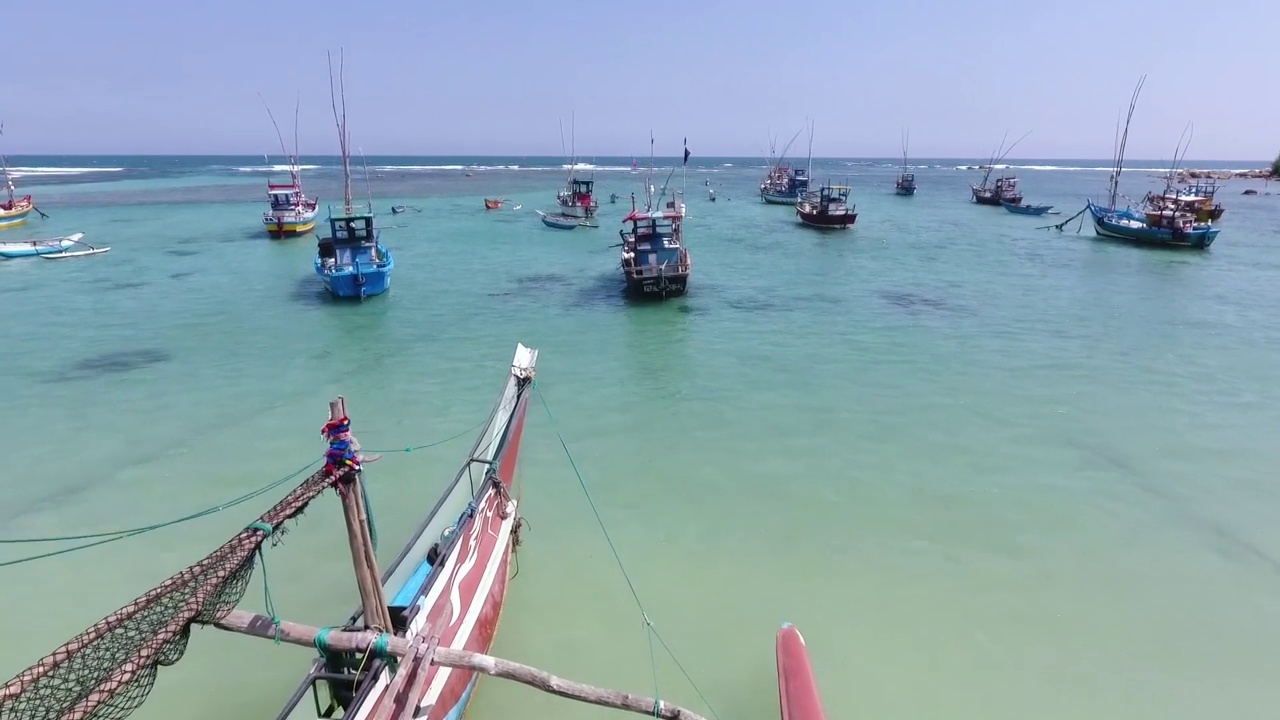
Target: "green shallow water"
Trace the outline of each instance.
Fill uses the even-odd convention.
[[[752,201],[756,168],[690,174],[688,240],[695,266],[691,295],[661,306],[624,303],[612,245],[623,206],[606,204],[609,193],[630,194],[637,180],[625,173],[598,173],[603,227],[563,232],[542,228],[531,210],[548,205],[561,177],[554,172],[375,178],[375,204],[412,203],[424,212],[382,216],[398,264],[390,294],[358,306],[329,303],[311,273],[312,241],[269,242],[257,233],[261,185],[220,175],[48,186],[37,199],[53,219],[4,236],[81,231],[113,252],[75,262],[0,262],[3,420],[11,458],[0,517],[4,537],[64,534],[147,524],[217,503],[291,473],[319,454],[326,399],[344,393],[363,445],[387,450],[447,438],[485,419],[517,341],[540,348],[539,385],[553,414],[531,405],[519,471],[530,524],[494,652],[578,679],[651,694],[654,682],[641,619],[556,437],[564,436],[650,617],[723,720],[777,717],[772,635],[783,620],[805,632],[830,717],[993,718],[1267,718],[1280,698],[1280,532],[1275,525],[1280,338],[1280,199],[1238,196],[1246,183],[1228,182],[1220,240],[1208,253],[1151,251],[1034,229],[1069,216],[1107,179],[1104,172],[1022,171],[1027,200],[1057,204],[1064,216],[1028,219],[966,203],[971,172],[920,169],[918,197],[892,196],[892,169],[828,166],[814,173],[851,172],[860,217],[853,233],[824,235],[798,227],[790,210]],[[14,674],[83,628],[215,547],[279,494],[203,520],[65,556],[0,569],[6,623],[0,673]],[[203,630],[179,665],[166,669],[138,718],[273,718],[312,653]],[[338,623],[357,604],[337,502],[321,499],[267,558],[271,593],[282,616],[314,624]],[[386,456],[368,475],[387,562],[464,458],[471,435],[432,449]],[[594,717],[601,712],[491,679],[480,684],[469,718]],[[658,657],[658,687],[665,698],[705,711],[671,659]],[[479,198],[505,193],[524,208],[484,213]],[[241,606],[262,610],[261,574]],[[34,546],[0,546],[0,562],[29,554]],[[317,180],[322,198],[336,197],[330,175]],[[706,202],[704,178],[715,182],[720,202]]]

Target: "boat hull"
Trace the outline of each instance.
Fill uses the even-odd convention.
[[[390,289],[392,272],[394,268],[394,258],[383,247],[382,254],[386,261],[379,263],[374,267],[357,269],[347,266],[336,268],[326,268],[318,256],[314,264],[315,270],[327,291],[336,298],[345,299],[362,299],[383,294]]]
[[[0,258],[12,259],[16,258],[58,254],[77,244],[83,233],[79,233],[75,235],[45,240],[38,240],[22,242],[10,242],[0,243]]]
[[[543,214],[540,219],[544,225],[555,229],[570,230],[575,229],[581,225],[585,218],[562,216],[552,216]]]
[[[313,231],[316,225],[317,213],[311,213],[309,217],[292,218],[271,216],[264,216],[263,220],[264,226],[269,236],[274,239],[279,239],[306,233]]]
[[[781,720],[824,720],[825,716],[819,692],[803,636],[789,623],[785,623],[776,634],[776,658]]]
[[[590,205],[566,204],[562,202],[558,203],[560,213],[565,216],[580,219],[590,219],[596,216],[599,205],[592,201]]]
[[[1019,205],[1006,201],[1000,204],[1009,212],[1013,214],[1033,216],[1039,216],[1043,215],[1053,208],[1050,206],[1035,206]]]
[[[798,209],[797,216],[804,225],[819,229],[848,229],[854,225],[858,216],[858,212],[839,213],[831,214],[807,213]]]
[[[682,296],[687,293],[691,273],[671,273],[664,275],[641,275],[628,271],[624,271],[627,295],[637,299],[650,299],[663,300]]]
[[[1093,222],[1096,236],[1104,238],[1136,244],[1175,248],[1206,249],[1210,247],[1220,231],[1216,228],[1208,227],[1201,227],[1188,232],[1175,234],[1172,230],[1150,227],[1132,218],[1118,218],[1104,209],[1090,203],[1088,207]]]
[[[26,222],[33,208],[29,198],[15,200],[14,207],[12,210],[0,209],[0,229],[18,226]]]
[[[781,194],[762,191],[761,196],[762,201],[768,204],[787,205],[796,205],[800,198],[799,193],[790,194],[792,193]]]
[[[895,187],[895,194],[903,196],[915,196],[917,188],[914,186],[906,187]]]

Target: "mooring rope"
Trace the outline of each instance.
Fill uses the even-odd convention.
[[[706,707],[715,720],[719,720],[718,714],[672,650],[659,633],[646,611],[633,582],[630,577],[587,486],[586,482],[556,425],[554,417],[535,379],[533,386],[545,411],[555,434],[578,481],[605,539],[642,616],[648,639],[651,663],[655,688],[655,698],[659,698],[657,683],[656,654],[653,647],[653,640],[657,640]],[[658,713],[658,705],[654,706],[655,717]]]
[[[235,507],[260,497],[306,473],[324,460],[315,460],[285,476],[252,491],[201,510],[166,521],[135,527],[83,534],[18,538],[0,538],[0,545],[9,545],[85,541],[92,541],[52,551],[0,562],[0,568],[8,567],[79,551],[145,534],[209,516]],[[436,447],[457,439],[474,431],[489,422],[488,417],[478,424],[438,441],[392,450],[361,451],[367,454],[409,453]],[[371,511],[369,509],[371,534],[376,548],[377,534]],[[362,481],[361,485],[366,507],[370,507],[367,489]]]

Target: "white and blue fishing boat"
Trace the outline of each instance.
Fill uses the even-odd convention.
[[[0,242],[0,258],[10,259],[15,258],[60,254],[79,243],[85,233],[79,232],[71,235],[52,238],[10,242]]]
[[[1210,224],[1198,222],[1195,210],[1176,206],[1142,213],[1129,207],[1118,208],[1118,184],[1122,169],[1130,122],[1145,79],[1144,75],[1139,81],[1133,93],[1122,135],[1118,138],[1109,188],[1109,198],[1107,206],[1088,200],[1086,208],[1091,217],[1098,237],[1138,244],[1205,249],[1213,243],[1220,231]]]
[[[329,237],[320,239],[314,263],[315,271],[333,297],[346,299],[362,299],[384,293],[389,289],[394,263],[392,253],[380,242],[371,197],[365,210],[357,210],[353,204],[351,184],[349,137],[346,126],[345,95],[343,91],[340,105],[335,101],[335,118],[339,131],[344,177],[344,205],[338,214],[330,206],[328,222],[330,230]],[[331,62],[330,64],[331,95],[333,92]]]

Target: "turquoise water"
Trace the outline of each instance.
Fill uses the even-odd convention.
[[[660,305],[630,305],[622,299],[615,235],[624,207],[606,199],[640,190],[628,159],[596,160],[601,229],[543,229],[532,210],[549,207],[562,180],[558,160],[370,158],[375,205],[412,204],[424,212],[381,216],[398,263],[391,293],[358,306],[329,302],[311,272],[312,240],[269,241],[258,231],[264,190],[260,159],[20,158],[20,184],[52,218],[4,233],[3,240],[81,231],[111,253],[81,260],[0,262],[3,420],[10,456],[0,521],[3,537],[58,535],[148,524],[218,503],[292,472],[318,455],[327,399],[345,394],[363,445],[384,450],[445,439],[485,419],[518,340],[541,349],[539,384],[554,417],[531,406],[520,467],[528,531],[495,652],[581,680],[652,694],[654,681],[640,616],[555,435],[565,437],[651,619],[723,720],[777,717],[772,635],[783,620],[805,632],[830,717],[977,718],[1270,718],[1280,695],[1280,531],[1275,527],[1280,325],[1280,195],[1240,196],[1262,182],[1227,181],[1221,238],[1208,253],[1144,250],[1036,228],[1069,217],[1106,184],[1104,162],[1033,161],[1019,171],[1028,201],[1056,204],[1063,216],[1031,219],[968,203],[966,161],[920,161],[916,198],[894,197],[887,163],[816,162],[815,178],[851,181],[860,216],[854,232],[827,236],[798,227],[791,211],[753,200],[760,160],[711,159],[690,162],[687,237],[695,268],[690,296]],[[206,519],[69,555],[1,568],[0,603],[8,611],[0,673],[12,675],[96,620],[206,553],[265,510],[277,494]],[[272,718],[309,662],[310,651],[200,630],[181,664],[165,670],[138,718]],[[266,557],[271,592],[281,616],[315,625],[339,622],[357,604],[338,503],[326,497]],[[420,452],[391,454],[370,468],[371,494],[387,562],[464,458],[471,436]],[[491,679],[481,683],[469,718],[598,717],[603,712]],[[657,658],[658,687],[665,698],[707,712],[670,658]],[[340,195],[330,158],[305,177],[325,202]],[[1156,187],[1151,171],[1124,175],[1128,196]],[[480,198],[501,194],[523,207],[485,213]],[[0,546],[0,562],[57,546]],[[262,610],[261,574],[241,606]],[[54,166],[122,171],[49,175]]]

